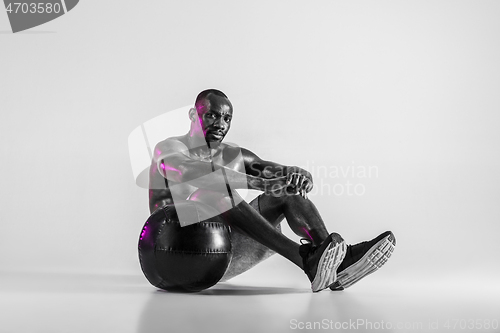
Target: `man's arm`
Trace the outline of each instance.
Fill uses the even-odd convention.
[[[223,191],[227,189],[226,184],[229,184],[231,188],[236,189],[240,188],[244,189],[249,188],[269,192],[278,191],[286,186],[286,177],[284,176],[269,179],[249,174],[242,173],[213,162],[207,162],[198,160],[190,157],[187,147],[183,144],[174,140],[167,140],[155,147],[155,158],[158,169],[163,177],[178,183],[187,183],[196,187],[217,191]]]
[[[274,162],[263,160],[252,152],[246,149],[242,148],[242,153],[244,160],[247,174],[267,179],[272,178],[286,176],[287,184],[291,191],[306,197],[306,193],[310,192],[313,187],[313,181],[312,176],[308,171],[296,166],[286,166]]]
[[[247,149],[241,148],[241,150],[244,161],[246,172],[247,174],[268,179],[286,176],[287,174],[287,166],[282,165],[274,162],[268,161],[263,160],[255,154]]]

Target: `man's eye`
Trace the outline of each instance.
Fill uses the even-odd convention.
[[[225,122],[229,123],[232,119],[231,117],[226,117],[224,118]]]

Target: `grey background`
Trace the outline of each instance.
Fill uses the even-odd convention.
[[[493,1],[213,1],[157,2],[85,0],[65,16],[23,33],[11,34],[6,12],[0,10],[0,74],[0,143],[2,178],[0,189],[0,259],[2,271],[106,272],[140,274],[136,248],[140,230],[148,215],[146,190],[135,185],[128,153],[128,135],[140,124],[168,111],[192,104],[199,90],[215,87],[227,93],[234,106],[234,121],[227,139],[251,150],[263,158],[291,165],[324,167],[377,166],[378,174],[369,178],[347,177],[314,177],[319,191],[312,195],[330,230],[340,232],[348,242],[359,242],[389,228],[397,235],[398,245],[385,274],[395,278],[458,284],[497,279],[499,271],[496,256],[499,251],[499,159],[500,3]],[[365,186],[364,195],[328,194],[327,188],[348,182]],[[273,258],[275,275],[285,277],[297,270],[283,258]],[[266,279],[262,274],[251,279]],[[185,132],[189,126],[186,114]]]

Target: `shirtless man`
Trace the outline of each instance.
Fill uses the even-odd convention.
[[[261,159],[251,151],[221,142],[230,129],[233,112],[232,104],[224,93],[211,88],[200,93],[189,113],[191,124],[189,132],[182,136],[169,138],[157,144],[150,169],[149,203],[151,212],[167,204],[178,204],[184,201],[196,201],[212,206],[230,228],[233,254],[230,264],[222,280],[227,280],[247,270],[276,252],[291,261],[304,271],[310,280],[313,293],[325,289],[340,290],[350,286],[382,266],[390,256],[395,246],[395,236],[388,230],[372,240],[354,245],[347,245],[339,234],[328,232],[318,211],[306,195],[313,187],[313,180],[310,172],[295,166],[287,166]],[[283,219],[287,221],[292,231],[303,239],[305,244],[300,245],[281,233],[280,224]],[[235,189],[257,189],[264,192],[248,204]]]

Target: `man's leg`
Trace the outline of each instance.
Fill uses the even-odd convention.
[[[233,199],[221,193],[208,190],[199,189],[190,195],[189,200],[198,201],[208,205],[216,209],[224,219],[224,220],[231,228],[247,235],[267,247],[273,250],[291,261],[301,268],[303,268],[302,258],[299,254],[299,245],[285,236],[279,231],[263,216],[241,198],[238,193],[233,191]],[[233,207],[233,202],[239,203]]]
[[[324,241],[318,245],[299,249],[299,245],[285,236],[279,231],[263,216],[242,199],[237,193],[233,191],[233,199],[216,192],[205,190],[198,190],[189,197],[193,200],[202,202],[216,208],[229,226],[241,232],[288,259],[304,270],[311,281],[313,291],[318,291],[332,284],[336,279],[336,270],[345,255],[346,246],[342,238],[337,234],[327,235]],[[270,213],[276,213],[280,211],[271,209]],[[297,199],[282,199],[282,201],[289,201]],[[234,208],[232,202],[239,202]],[[269,200],[278,202],[278,198]]]
[[[266,193],[258,197],[258,210],[261,215],[274,226],[278,225],[285,218],[293,231],[298,235],[310,240],[315,244],[319,244],[328,236],[328,232],[320,215],[314,204],[309,200],[297,195],[295,196],[275,197]],[[341,290],[351,286],[380,268],[386,263],[394,250],[396,242],[394,234],[388,230],[370,241],[348,246],[345,257],[337,271],[338,279],[334,284],[329,287],[333,290]],[[255,202],[250,203],[255,207]]]
[[[335,233],[329,235],[318,245],[309,244],[299,245],[284,235],[263,216],[242,199],[237,192],[233,192],[232,198],[221,193],[200,189],[190,195],[189,200],[198,201],[217,209],[226,224],[253,239],[286,258],[304,270],[311,283],[311,289],[315,292],[326,288],[334,283],[337,278],[337,268],[344,258],[347,246],[341,236]],[[281,199],[287,201],[297,199]],[[277,212],[275,209],[270,211]]]
[[[280,197],[276,197],[268,194],[264,194],[260,196],[260,211],[262,215],[266,217],[269,221],[273,221],[279,217],[286,219],[292,231],[299,236],[308,240],[317,245],[324,241],[330,235],[315,205],[309,199],[305,199],[299,195],[289,195]]]
[[[248,204],[254,209],[279,231],[281,230],[280,224],[285,217],[291,228],[296,234],[311,241],[315,244],[319,244],[326,239],[329,235],[317,209],[311,201],[298,195],[282,197],[276,197],[266,194],[262,194]],[[221,281],[226,281],[246,271],[276,253],[238,230],[232,230],[231,236],[233,247],[233,254],[232,261]]]
[[[230,264],[221,280],[222,281],[226,281],[250,269],[261,262],[277,253],[258,242],[239,230],[231,229],[232,257]],[[281,232],[281,222],[284,217],[283,213],[276,218],[264,216],[277,230]],[[249,205],[262,215],[259,205],[261,195],[252,200]]]

